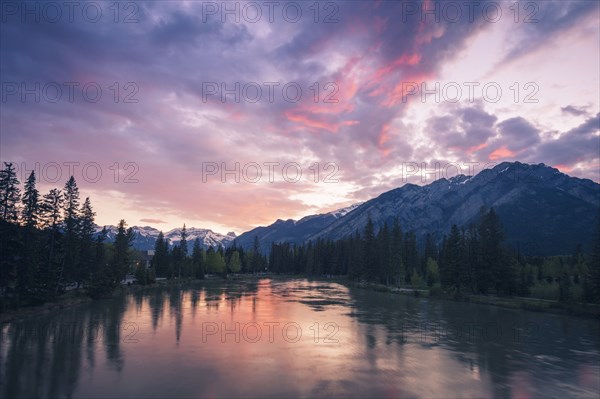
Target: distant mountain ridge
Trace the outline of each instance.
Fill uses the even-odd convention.
[[[486,169],[474,176],[459,175],[448,179],[443,178],[424,186],[409,184],[382,194],[366,202],[349,214],[336,220],[324,229],[312,235],[309,239],[327,238],[338,239],[363,230],[370,215],[376,227],[380,227],[386,222],[390,224],[397,217],[405,231],[413,230],[420,240],[428,233],[432,233],[440,241],[453,224],[464,227],[475,221],[481,209],[494,207],[502,222],[507,240],[507,244],[529,255],[551,255],[572,253],[577,244],[590,245],[600,205],[600,185],[590,180],[571,177],[554,168],[541,164],[534,165],[517,162],[504,162],[491,169]]]
[[[307,216],[297,221],[292,219],[284,220],[279,219],[269,226],[260,226],[242,234],[235,239],[236,245],[248,249],[253,248],[254,238],[258,237],[262,252],[266,253],[270,251],[270,247],[273,242],[277,243],[286,242],[297,244],[301,244],[307,241],[311,236],[327,227],[337,220],[345,216],[359,207],[363,203],[358,203],[350,206],[322,214],[312,215]]]
[[[228,247],[235,241],[237,245],[248,249],[253,247],[254,236],[258,236],[261,243],[261,250],[268,252],[270,248],[271,242],[291,242],[299,244],[304,242],[305,238],[322,229],[338,218],[342,217],[360,205],[359,203],[324,214],[307,216],[297,221],[290,219],[284,221],[280,219],[271,225],[264,227],[258,227],[237,237],[233,231],[225,235],[206,229],[190,227],[186,228],[188,236],[186,240],[190,254],[195,238],[199,238],[201,243],[204,248],[223,246]],[[159,230],[149,226],[132,226],[135,236],[132,246],[139,250],[150,250],[154,249],[155,242],[159,234]],[[163,233],[165,238],[169,240],[171,247],[180,243],[181,228],[176,228]],[[117,226],[105,226],[107,230],[107,242],[113,242],[117,234]],[[104,226],[96,226],[96,235],[101,231]]]
[[[195,227],[186,228],[187,234],[187,243],[190,254],[195,239],[199,238],[202,246],[206,249],[209,247],[216,247],[220,245],[227,247],[236,237],[235,233],[229,233],[226,235],[216,233],[209,229],[196,228]],[[155,243],[160,231],[158,229],[148,226],[141,227],[139,226],[132,226],[135,236],[132,246],[139,250],[150,250],[154,249]],[[164,237],[169,240],[171,246],[178,244],[180,240],[182,228],[176,228],[163,233]],[[107,242],[113,242],[117,234],[117,226],[96,226],[96,235],[101,231],[103,227],[107,227]]]
[[[197,236],[205,248],[219,246],[228,247],[234,243],[246,249],[252,248],[256,236],[260,240],[261,252],[268,253],[273,242],[299,244],[322,238],[337,240],[363,230],[370,216],[378,230],[386,222],[391,225],[397,217],[404,231],[414,231],[419,242],[428,233],[432,233],[439,243],[453,224],[463,227],[475,221],[481,209],[494,207],[502,222],[508,245],[517,248],[526,255],[546,255],[571,254],[577,244],[589,246],[600,207],[600,185],[590,180],[571,177],[556,169],[543,164],[526,164],[518,162],[504,162],[491,169],[486,169],[474,176],[459,175],[448,179],[443,178],[426,185],[420,186],[409,183],[384,193],[373,199],[328,213],[307,216],[298,220],[277,220],[271,225],[257,227],[236,237],[234,233],[223,235],[208,229],[188,228],[188,245],[190,249]],[[138,249],[152,249],[159,232],[156,228],[133,226],[136,236],[133,246]],[[178,243],[181,231],[180,227],[164,233],[173,245]],[[116,227],[110,226],[108,241],[114,240]]]

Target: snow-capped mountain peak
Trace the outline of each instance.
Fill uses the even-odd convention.
[[[226,235],[214,232],[208,229],[190,227],[186,229],[187,236],[186,240],[190,251],[197,237],[204,248],[222,246],[227,247],[236,237],[235,233],[231,232]],[[160,232],[158,229],[148,226],[133,226],[132,229],[135,234],[135,237],[132,243],[133,247],[140,250],[149,250],[154,249],[155,242]],[[166,238],[171,246],[178,244],[181,239],[181,234],[182,228],[176,228],[163,233],[165,240]],[[108,225],[107,226],[96,226],[96,237],[101,231],[105,227],[107,231],[106,242],[113,242],[117,234],[117,227]]]
[[[344,216],[349,213],[363,204],[363,202],[359,202],[351,205],[347,207],[335,210],[336,211],[329,212],[329,214],[337,218]]]

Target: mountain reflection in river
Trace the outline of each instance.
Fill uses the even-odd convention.
[[[4,325],[0,329],[0,397],[30,397],[391,397],[599,397],[600,325],[598,321],[470,304],[416,298],[356,289],[325,281],[263,279],[254,281],[214,281],[162,288],[141,289],[126,295]]]

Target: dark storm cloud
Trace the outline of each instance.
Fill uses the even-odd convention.
[[[496,116],[488,113],[479,104],[475,106],[453,109],[443,116],[435,117],[430,118],[427,122],[426,131],[431,139],[439,146],[455,150],[470,152],[476,151],[479,147],[486,144],[487,140],[497,134],[493,128],[497,118]]]
[[[540,140],[540,131],[524,118],[520,117],[516,117],[500,122],[498,125],[499,131],[501,135],[503,143],[506,147],[515,152],[527,147],[537,144]]]
[[[548,163],[552,165],[562,164],[563,165],[571,165],[578,162],[584,162],[591,161],[598,158],[600,153],[600,136],[597,134],[600,129],[600,113],[595,116],[588,118],[584,123],[560,135],[559,138],[545,142],[539,145],[535,152],[536,159],[543,159]]]

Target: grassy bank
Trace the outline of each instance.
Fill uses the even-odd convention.
[[[2,310],[0,314],[0,323],[5,323],[24,318],[33,317],[48,313],[62,310],[69,307],[91,302],[92,299],[81,291],[75,291],[75,290],[64,294],[54,301],[45,303],[37,306],[27,306]]]
[[[563,302],[533,298],[511,297],[504,298],[502,297],[469,295],[464,301],[474,303],[484,304],[498,306],[513,309],[519,309],[538,312],[545,312],[550,313],[571,315],[580,317],[600,319],[600,305],[571,302]]]
[[[511,309],[523,310],[576,316],[579,317],[600,319],[600,305],[583,303],[569,302],[562,302],[544,299],[521,297],[501,297],[489,295],[478,295],[459,293],[452,293],[446,292],[438,287],[432,289],[421,287],[401,287],[401,288],[379,284],[363,282],[345,281],[340,280],[341,283],[351,287],[366,289],[381,292],[388,292],[403,295],[455,301],[496,306]]]

